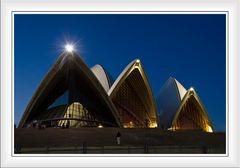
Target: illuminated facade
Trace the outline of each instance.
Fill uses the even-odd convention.
[[[206,110],[197,94],[193,88],[191,88],[187,91],[175,78],[170,77],[163,86],[160,90],[159,95],[157,99],[158,107],[158,111],[160,112],[161,126],[163,129],[174,130],[172,131],[181,130],[201,130],[207,132],[213,132],[213,126],[210,120]]]
[[[111,99],[115,105],[121,122],[125,128],[132,128],[157,127],[158,120],[156,107],[155,106],[155,100],[149,83],[140,60],[136,59],[129,64],[122,72],[116,80],[110,89],[108,93]]]
[[[30,127],[34,124],[41,125],[48,127],[96,127],[100,126],[111,127],[121,127],[122,125],[117,115],[116,109],[105,90],[94,74],[80,58],[76,53],[64,52],[59,58],[47,74],[30,101],[20,122],[18,127]]]
[[[64,52],[50,70],[38,88],[27,107],[25,112],[20,122],[19,127],[31,127],[35,125],[43,125],[47,127],[65,127],[69,128],[88,127],[125,127],[130,128],[157,127],[157,112],[155,106],[154,98],[148,81],[141,64],[139,60],[135,60],[126,67],[114,83],[112,79],[105,69],[101,65],[96,65],[90,69],[87,66],[76,53]]]
[[[208,132],[213,132],[213,127],[205,109],[194,89],[187,90],[174,78],[170,77],[160,90],[160,93],[157,99],[157,108],[151,88],[143,67],[139,59],[134,60],[130,63],[125,68],[115,81],[111,77],[105,69],[100,65],[96,65],[90,69],[75,52],[63,52],[47,74],[37,89],[26,109],[19,124],[19,128],[26,127],[33,127],[37,126],[52,127],[76,128],[83,127],[113,127],[136,128],[153,128],[158,127],[167,130],[202,130]],[[160,115],[159,117],[157,111]]]
[[[181,129],[182,130],[202,130],[206,132],[213,132],[213,126],[210,120],[206,110],[203,105],[200,99],[197,94],[193,88],[190,88],[187,92],[182,101],[181,105],[176,113],[174,118],[172,122],[172,129],[175,130]]]

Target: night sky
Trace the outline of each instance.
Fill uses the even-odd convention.
[[[18,124],[25,109],[30,100],[40,83],[63,50],[66,43],[74,43],[78,52],[89,67],[100,64],[116,79],[126,65],[136,58],[140,58],[155,96],[156,97],[161,87],[170,76],[174,77],[188,90],[192,85],[200,97],[208,112],[216,131],[226,131],[226,24],[226,18],[224,14],[134,14],[60,14],[17,14],[14,19],[14,107],[15,123]]]

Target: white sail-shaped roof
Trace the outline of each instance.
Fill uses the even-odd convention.
[[[97,78],[77,53],[73,52],[63,52],[59,57],[56,62],[49,71],[39,86],[28,105],[19,124],[19,127],[25,127],[29,123],[30,123],[38,117],[45,113],[49,114],[47,108],[51,106],[55,101],[67,92],[69,93],[66,99],[67,100],[66,105],[72,104],[76,104],[76,106],[79,106],[78,102],[85,105],[86,107],[90,109],[94,106],[94,116],[93,121],[103,121],[108,126],[117,126],[121,127],[122,125],[118,118],[116,109],[109,97]],[[51,118],[47,117],[48,119],[61,120],[66,118],[59,118],[59,116]],[[72,118],[75,120],[82,119],[82,118]],[[91,101],[91,105],[87,103]],[[75,112],[74,115],[70,114],[75,117]]]
[[[146,110],[147,110],[147,114],[144,114],[148,116],[150,121],[153,125],[157,126],[158,120],[154,97],[148,80],[143,68],[143,67],[139,59],[136,59],[129,63],[126,67],[114,82],[110,89],[109,89],[108,94],[112,100],[114,97],[118,92],[121,86],[127,81],[128,84],[132,86],[130,87],[133,88],[136,97],[138,97]],[[137,112],[139,111],[134,111]]]
[[[113,82],[112,78],[110,76],[102,66],[98,64],[97,64],[91,68],[92,71],[102,85],[106,92],[108,92]]]
[[[170,77],[164,84],[160,90],[157,99],[157,103],[158,111],[160,114],[160,119],[162,127],[166,129],[167,128],[171,127],[171,124],[174,117],[177,111],[181,104],[181,102],[183,98],[187,91],[186,90],[175,78],[171,77]]]
[[[194,88],[191,87],[187,92],[184,97],[181,104],[174,117],[171,128],[172,130],[176,130],[181,129],[179,130],[189,129],[191,130],[196,129],[200,129],[206,132],[213,132],[213,125],[203,104],[199,97],[194,89]]]
[[[176,83],[177,87],[181,100],[182,100],[186,93],[186,89],[180,84],[182,83],[180,83],[175,79],[174,79]]]

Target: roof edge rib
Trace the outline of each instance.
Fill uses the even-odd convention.
[[[198,95],[194,89],[193,87],[190,87],[185,95],[179,108],[176,113],[172,122],[172,124],[173,126],[176,122],[178,118],[178,117],[180,114],[182,108],[188,99],[189,97],[193,95],[196,100],[199,104],[199,105],[203,112],[203,114],[208,120],[209,126],[211,126],[212,130],[214,130],[213,125],[211,119],[210,119],[205,107],[204,106]]]
[[[109,97],[113,98],[113,97],[117,92],[122,83],[124,82],[131,73],[133,70],[137,69],[139,72],[144,82],[144,84],[146,88],[149,95],[150,100],[152,108],[154,113],[153,115],[155,115],[157,124],[159,125],[159,120],[158,118],[156,105],[152,90],[150,86],[150,84],[145,72],[142,65],[140,60],[139,59],[135,59],[127,65],[118,77],[114,82],[112,86],[109,90],[108,93]]]
[[[65,52],[61,53],[55,64],[51,67],[47,74],[43,79],[34,94],[26,108],[26,109],[19,123],[18,127],[23,127],[31,111],[35,105],[37,101],[41,96],[41,93],[45,90],[48,85],[54,78],[54,77],[64,64],[69,61],[72,61],[77,64],[77,66],[81,67],[81,70],[91,82],[94,86],[99,95],[102,97],[105,103],[106,107],[110,109],[112,112],[116,122],[121,128],[123,126],[122,125],[120,121],[116,111],[117,111],[114,105],[102,85],[94,74],[91,70],[84,62],[77,53],[73,52],[74,53],[68,53]]]

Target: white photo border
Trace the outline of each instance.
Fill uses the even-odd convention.
[[[240,99],[237,93],[240,93],[238,88],[240,79],[237,75],[239,71],[239,66],[240,61],[238,56],[239,50],[237,45],[239,34],[239,7],[239,1],[235,0],[223,0],[216,2],[212,0],[198,0],[194,2],[188,1],[179,1],[175,0],[165,1],[157,1],[151,0],[146,2],[142,1],[134,2],[134,0],[120,2],[120,1],[113,2],[106,0],[101,1],[95,0],[83,1],[65,0],[57,1],[51,0],[45,3],[40,0],[25,0],[20,1],[16,0],[7,1],[3,0],[1,6],[1,111],[1,166],[7,167],[11,166],[38,167],[50,166],[59,167],[101,166],[108,167],[122,166],[134,167],[153,167],[168,166],[175,167],[179,166],[190,167],[199,166],[203,167],[207,166],[210,167],[214,166],[221,167],[235,167],[240,165],[239,146],[240,139],[239,134],[239,124],[236,118],[240,118],[238,113],[240,104],[236,101]],[[13,125],[14,101],[14,49],[13,18],[14,13],[28,13],[68,13],[66,12],[75,13],[129,13],[167,13],[178,14],[201,13],[226,13],[226,32],[227,36],[226,47],[226,110],[226,154],[216,154],[192,155],[184,154],[178,155],[172,154],[168,155],[162,154],[140,154],[122,155],[118,154],[108,155],[96,155],[98,154],[90,155],[83,154],[75,155],[60,155],[52,154],[34,155],[23,154],[19,155],[13,154],[13,135],[14,129]]]
[[[38,156],[40,157],[45,156],[52,157],[50,156],[67,157],[80,157],[78,156],[85,157],[94,157],[92,156],[104,157],[108,156],[109,157],[130,157],[134,156],[143,157],[166,157],[164,156],[170,157],[168,156],[175,157],[181,157],[185,156],[190,157],[195,157],[199,156],[204,157],[210,157],[214,156],[223,157],[227,157],[228,155],[228,122],[228,102],[227,104],[228,96],[228,79],[227,81],[228,75],[228,60],[229,56],[227,44],[228,44],[228,12],[226,11],[221,11],[216,12],[210,11],[211,12],[201,11],[189,12],[183,11],[179,12],[173,11],[169,12],[149,11],[127,11],[129,12],[119,11],[115,12],[111,11],[103,11],[99,12],[93,11],[82,12],[76,11],[57,11],[59,12],[51,11],[12,11],[12,18],[11,16],[12,22],[11,20],[12,26],[11,28],[12,32],[12,48],[11,46],[12,53],[12,57],[11,55],[12,61],[12,81],[14,81],[14,16],[17,14],[180,14],[178,15],[185,14],[219,14],[224,14],[226,18],[226,127],[225,125],[226,131],[226,153],[224,154],[113,154],[59,154],[51,154],[53,155],[45,154],[14,154],[14,103],[12,103],[11,117],[12,119],[11,129],[12,133],[12,149],[11,149],[13,157],[17,156],[18,157],[25,157],[23,156],[34,157]],[[14,82],[12,82],[12,102],[14,102]]]

